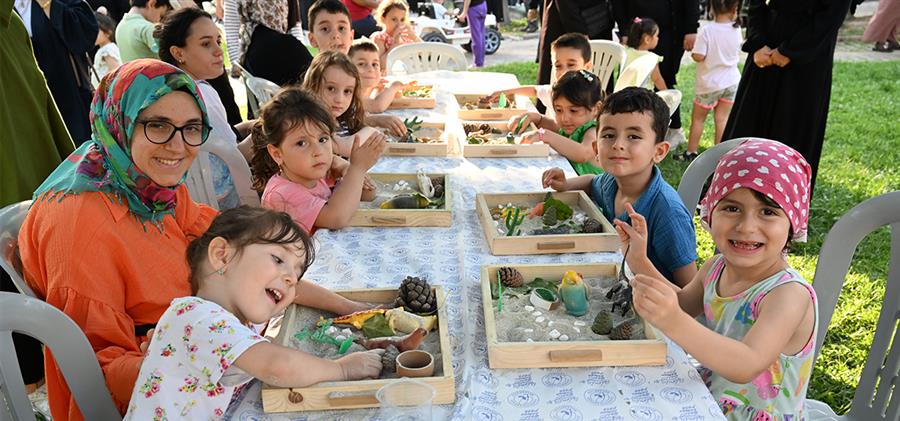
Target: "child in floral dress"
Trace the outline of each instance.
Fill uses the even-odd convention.
[[[192,272],[191,283],[194,296],[175,299],[160,319],[154,332],[134,388],[125,420],[222,419],[236,388],[255,377],[274,385],[285,387],[304,387],[323,381],[351,380],[377,377],[381,370],[381,350],[352,353],[337,360],[326,360],[289,348],[270,343],[249,325],[262,325],[294,301],[297,283],[314,258],[310,238],[286,213],[243,206],[225,211],[215,219],[207,232],[190,243],[187,253]]]

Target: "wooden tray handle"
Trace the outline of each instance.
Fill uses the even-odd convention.
[[[556,350],[549,352],[549,359],[553,362],[598,362],[603,361],[602,350]]]
[[[388,147],[388,152],[397,153],[415,153],[417,149],[410,147]]]
[[[489,152],[493,155],[517,155],[518,151],[514,149],[490,149]]]
[[[502,119],[504,115],[502,113],[498,113],[484,112],[486,113],[481,113],[481,117],[483,118],[490,119]]]
[[[342,407],[364,405],[378,405],[379,403],[376,397],[377,390],[372,390],[348,395],[339,395],[340,392],[331,392],[326,397],[329,404],[335,407]]]
[[[370,221],[374,223],[385,224],[390,224],[394,225],[399,224],[405,224],[407,221],[406,217],[389,217],[373,216]]]
[[[536,245],[538,250],[553,250],[570,249],[575,248],[575,241],[562,241],[560,242],[540,242]]]

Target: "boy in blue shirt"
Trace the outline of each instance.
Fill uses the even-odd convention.
[[[554,168],[543,173],[542,185],[558,191],[585,190],[598,205],[607,219],[614,222],[627,253],[630,242],[646,242],[646,247],[634,247],[634,252],[627,255],[627,263],[634,273],[662,276],[679,287],[686,285],[696,273],[696,239],[692,216],[682,203],[676,191],[664,180],[656,165],[668,154],[669,146],[664,140],[669,120],[669,112],[664,100],[645,88],[627,88],[609,96],[603,104],[598,120],[598,141],[593,146],[605,174],[588,175],[567,179],[562,169]]]

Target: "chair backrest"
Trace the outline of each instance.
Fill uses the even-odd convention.
[[[121,417],[113,402],[95,355],[89,343],[79,327],[66,315],[54,307],[40,300],[19,294],[0,292],[0,306],[4,313],[0,320],[0,392],[0,397],[6,402],[0,402],[0,419],[35,420],[31,403],[25,392],[25,388],[12,339],[12,332],[23,334],[37,339],[52,350],[54,358],[66,381],[84,418],[88,420],[119,420]]]
[[[11,278],[13,283],[21,293],[32,297],[37,297],[33,291],[24,280],[22,274],[22,267],[17,244],[19,232],[31,205],[32,201],[28,200],[6,206],[0,210],[0,267]]]
[[[273,97],[282,87],[268,80],[254,76],[239,64],[234,63],[233,65],[240,69],[242,78],[249,94],[254,98],[250,101],[251,111],[255,116],[259,116],[259,108]]]
[[[600,78],[600,87],[606,87],[613,74],[621,74],[623,70],[626,59],[626,52],[624,47],[620,44],[616,42],[608,40],[590,40],[592,68],[591,71]]]
[[[865,201],[850,210],[837,221],[826,236],[819,254],[813,285],[819,301],[819,320],[816,355],[820,352],[835,307],[853,256],[860,241],[871,232],[885,225],[891,226],[891,246],[889,268],[884,297],[872,344],[847,416],[852,419],[863,420],[900,420],[900,391],[894,390],[900,380],[900,282],[900,191],[894,191]]]
[[[685,171],[679,184],[677,191],[683,203],[689,211],[693,211],[696,207],[700,200],[703,186],[706,181],[713,173],[718,162],[722,155],[734,148],[744,141],[751,138],[738,138],[724,141],[705,151],[694,159]]]
[[[189,169],[185,182],[192,199],[196,202],[203,203],[219,210],[217,196],[214,185],[214,177],[209,156],[214,155],[220,159],[226,164],[241,204],[259,206],[260,202],[257,192],[252,188],[251,173],[248,163],[241,153],[234,147],[226,145],[221,142],[209,141],[203,144],[200,151]]]
[[[657,56],[652,54],[646,54],[628,63],[620,74],[616,82],[614,90],[616,92],[629,87],[640,87],[646,84],[658,62]]]
[[[677,109],[681,102],[683,95],[681,91],[676,89],[666,89],[655,93],[663,99],[669,109],[670,117],[674,114],[675,110]]]
[[[467,62],[464,52],[460,47],[448,44],[425,42],[400,45],[394,48],[388,53],[386,61],[386,68],[389,75],[404,74],[410,74],[437,70],[464,71],[467,67]],[[402,69],[398,70],[394,67],[402,62]]]

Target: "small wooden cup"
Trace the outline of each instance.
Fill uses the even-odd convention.
[[[396,358],[396,371],[399,377],[429,377],[433,375],[434,371],[434,358],[430,353],[420,350],[411,350],[400,353]]]

